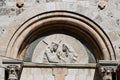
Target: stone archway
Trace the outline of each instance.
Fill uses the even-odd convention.
[[[76,54],[79,55],[78,61],[78,63],[82,63],[83,62],[87,64],[91,59],[93,58],[89,59],[89,54],[93,56],[94,63],[95,63],[99,60],[113,60],[116,58],[115,55],[112,45],[109,39],[103,30],[96,24],[91,20],[84,16],[73,12],[67,11],[62,10],[64,11],[58,10],[60,11],[55,11],[45,12],[32,17],[32,18],[29,19],[23,24],[16,29],[14,34],[11,37],[11,38],[8,43],[6,50],[6,56],[23,59],[27,61],[27,60],[31,62],[36,62],[41,63],[41,61],[43,58],[43,57],[40,59],[43,50],[45,51],[46,47],[45,47],[41,44],[41,40],[43,40],[44,41],[47,37],[47,39],[50,44],[55,41],[52,39],[56,39],[57,43],[60,41],[64,41],[62,42],[62,46],[64,43],[68,48],[69,49],[69,46],[67,46],[67,44],[70,45],[70,47],[74,47],[73,50],[72,51],[74,54],[74,50],[79,53]],[[52,69],[25,69],[24,68],[23,73],[21,78],[24,80],[25,79],[37,79],[42,78],[43,80],[47,80],[49,79],[54,80],[54,77],[52,77],[57,75],[56,70],[57,69],[50,70]],[[66,74],[66,79],[68,79],[72,76],[73,79],[77,79],[79,80],[80,78],[80,74],[83,73],[85,73],[81,75],[82,78],[87,80],[92,79],[96,80],[99,76],[95,76],[99,74],[97,74],[94,69],[90,70],[88,69],[84,70],[76,69],[68,69],[63,78],[63,80],[64,80]],[[35,75],[31,75],[33,76],[28,78],[23,75],[32,74],[35,74],[33,73],[37,71],[40,71],[36,73],[42,75],[38,77]],[[36,44],[35,48],[32,52],[32,54],[28,53],[31,51],[28,51],[29,47],[33,44]],[[72,61],[66,60],[59,57],[59,61],[61,62],[61,60],[65,61],[65,63],[71,63],[75,64]],[[79,49],[81,49],[84,53],[82,54],[87,56],[82,57],[80,52]],[[69,39],[74,42],[77,42],[77,44],[75,43],[68,43],[70,42]],[[59,35],[58,39],[54,37],[56,37],[56,35]],[[85,46],[86,48],[90,53],[89,53],[85,50]],[[61,71],[61,70],[66,71],[66,70],[61,69],[59,70],[57,70],[57,71]],[[78,48],[74,46],[71,45],[75,45],[74,44],[78,46]],[[41,45],[43,49],[41,50],[40,49]],[[46,78],[46,76],[48,76],[51,78]],[[24,59],[26,58],[26,54],[28,59]],[[84,61],[80,61],[81,58]],[[86,79],[85,75],[86,76],[89,75]],[[61,37],[65,37],[61,39],[60,40]],[[48,60],[48,62],[52,62],[49,60]],[[51,60],[54,62],[57,62],[53,60]],[[38,40],[37,44],[36,41],[36,40]],[[49,43],[44,42],[47,44]],[[16,27],[15,24],[14,27]],[[4,34],[7,35],[7,34],[8,33]],[[51,58],[46,58],[49,59],[50,59]],[[30,56],[27,55],[32,55]],[[72,59],[74,58],[73,56]]]
[[[36,38],[36,37],[45,32],[51,30],[67,30],[74,33],[79,35],[85,38],[86,41],[90,42],[91,46],[96,50],[94,50],[95,52],[94,56],[99,59],[115,59],[115,55],[113,49],[113,48],[109,39],[102,29],[96,24],[92,21],[86,17],[82,15],[77,14],[72,12],[64,11],[50,11],[52,12],[47,12],[40,14],[37,15],[31,18],[19,27],[18,28],[15,32],[11,37],[11,38],[8,43],[6,51],[6,56],[13,57],[13,56],[16,57],[20,55],[22,53],[23,56],[24,54],[25,53],[20,51],[24,51],[24,48],[26,48],[30,42]],[[4,35],[8,35],[8,32],[7,34]],[[60,27],[63,26],[65,27]]]
[[[66,9],[64,10],[58,9],[60,10],[54,10],[39,12],[39,14],[35,13],[34,15],[28,14],[30,15],[22,14],[16,19],[16,23],[14,22],[12,22],[16,24],[11,24],[10,26],[5,32],[1,38],[4,39],[0,44],[1,44],[5,43],[3,53],[6,56],[16,58],[25,59],[27,54],[29,55],[29,53],[27,53],[27,49],[28,51],[29,47],[34,41],[39,40],[45,37],[48,38],[55,34],[59,34],[64,36],[68,38],[66,39],[71,39],[74,41],[73,37],[74,39],[75,37],[75,41],[78,41],[81,47],[79,48],[81,49],[87,54],[86,50],[85,52],[85,48],[86,46],[88,50],[92,50],[90,54],[94,57],[96,63],[99,60],[115,60],[116,58],[112,45],[108,37],[105,33],[100,27],[100,26],[95,23],[95,22],[84,16],[76,13],[74,11],[70,11]],[[89,71],[91,73],[89,77],[87,78],[93,79],[93,77],[95,70],[83,70],[77,72],[81,73],[81,71],[86,72],[84,77],[85,79],[85,76],[89,75]],[[38,72],[40,75],[41,70],[39,69],[29,70],[28,68],[28,70],[24,70],[23,72],[25,71],[25,74],[29,73],[29,71],[33,74],[35,72],[40,71]],[[31,54],[33,56],[29,56],[29,57],[30,59],[33,58],[32,60],[27,60],[29,61],[33,61],[37,60],[36,62],[39,62],[36,58],[35,55]],[[42,42],[38,41],[36,48],[40,48],[41,43]],[[28,16],[23,20],[19,20],[24,17],[22,16]],[[48,72],[52,71],[50,70],[49,69],[47,74],[51,76],[51,74]],[[38,54],[35,48],[34,54],[36,54],[36,52],[38,56],[39,52]],[[69,70],[76,73],[77,75],[76,71],[72,70]],[[85,57],[88,57],[83,59],[85,60],[86,59],[89,57],[87,56]],[[69,43],[70,47],[72,47],[71,43],[70,45]],[[86,63],[89,63],[89,61],[86,61]],[[36,10],[38,9],[40,7],[37,7]],[[51,79],[54,77],[52,75]],[[82,57],[81,55],[79,59]],[[36,77],[35,73],[34,76]],[[72,75],[71,73],[69,76],[69,78],[71,74]],[[64,40],[65,44],[67,41],[65,42]],[[91,48],[88,47],[90,46]],[[43,71],[45,72],[44,69]],[[79,78],[77,79],[79,80]],[[45,80],[47,80],[46,78]],[[41,74],[42,76],[42,73]]]

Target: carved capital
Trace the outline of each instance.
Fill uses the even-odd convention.
[[[118,62],[117,61],[113,61],[109,60],[110,61],[104,60],[100,60],[99,63],[99,69],[102,74],[103,80],[112,80],[113,79],[112,76],[113,78],[113,73],[116,73],[117,68],[118,64]]]
[[[21,67],[22,61],[20,60],[10,60],[6,59],[4,60],[3,61],[3,65],[6,67],[5,72],[5,80],[19,80],[22,69],[22,65]]]
[[[112,67],[108,66],[106,67],[101,67],[100,69],[102,73],[103,79],[104,80],[112,80],[112,73],[114,73],[116,69]]]
[[[16,65],[8,65],[7,68],[7,70],[6,70],[8,74],[8,80],[18,80],[19,73],[20,71],[20,67]]]

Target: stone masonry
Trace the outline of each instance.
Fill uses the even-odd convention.
[[[23,14],[25,14],[25,12],[29,12],[29,15],[31,12],[31,16],[32,16],[34,12],[33,10],[35,6],[39,6],[40,5],[43,7],[38,10],[41,10],[41,12],[46,10],[47,11],[51,10],[52,9],[56,9],[56,7],[61,7],[64,11],[64,8],[68,9],[68,10],[76,12],[81,14],[93,20],[94,21],[103,29],[110,39],[112,43],[113,47],[115,51],[117,61],[118,60],[120,60],[120,0],[23,0],[24,5],[22,6],[24,7],[19,8],[16,6],[17,0],[0,0],[0,37],[2,37],[4,32],[5,32],[8,27],[10,27],[9,24],[10,24],[20,17]],[[4,71],[1,67],[0,70],[0,80],[4,80]],[[2,51],[4,49],[4,45],[3,47],[0,47],[0,55],[5,56]],[[3,57],[0,57],[0,63],[2,63],[2,61]],[[55,5],[58,4],[57,6]],[[32,10],[33,12],[30,11]],[[61,5],[62,3],[62,7]],[[1,39],[0,41],[2,41]],[[27,17],[27,14],[26,15]]]

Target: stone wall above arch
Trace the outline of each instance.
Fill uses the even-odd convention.
[[[71,30],[73,29],[75,33],[75,30],[80,36],[79,31],[80,29],[83,29],[83,34],[89,37],[87,37],[85,38],[91,40],[94,45],[97,43],[99,47],[99,50],[104,57],[102,58],[105,59],[115,59],[115,54],[111,43],[109,39],[102,29],[96,24],[93,21],[82,15],[80,15],[80,11],[78,14],[75,8],[71,9],[70,7],[66,7],[71,5],[69,3],[45,3],[47,4],[43,4],[35,6],[34,6],[21,14],[7,27],[6,31],[5,31],[0,39],[3,40],[0,43],[1,50],[2,54],[7,56],[10,57],[17,57],[17,55],[19,52],[19,50],[23,42],[30,34],[30,33],[34,31],[34,30],[40,28],[37,26],[41,26],[45,24],[47,25],[51,24],[51,22],[56,24],[60,22],[61,22],[62,25],[66,24],[68,25],[72,25],[75,27],[71,27],[70,31]],[[93,37],[94,40],[92,40],[92,38],[88,38],[91,36]],[[88,34],[85,33],[88,32]],[[87,35],[89,34],[90,36]],[[64,6],[62,5],[64,4]],[[77,29],[78,31],[76,31]],[[81,31],[80,33],[82,33]],[[95,39],[95,43],[94,42]],[[69,30],[69,27],[68,28]]]

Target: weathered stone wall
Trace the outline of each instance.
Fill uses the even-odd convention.
[[[28,11],[33,9],[34,5],[42,5],[41,12],[43,8],[45,10],[50,10],[52,8],[56,8],[56,6],[54,5],[58,4],[57,8],[58,7],[62,7],[63,9],[65,8],[72,11],[79,13],[87,17],[88,17],[94,21],[106,32],[110,39],[112,43],[116,54],[117,60],[120,60],[120,0],[24,0],[24,5],[20,10],[17,6],[16,8],[16,0],[0,0],[0,38],[2,35],[6,30],[9,26],[9,24],[23,13],[25,12],[23,11]],[[0,67],[0,80],[4,80],[4,75],[3,77],[4,72]],[[2,56],[0,59],[0,62],[2,62]],[[62,6],[59,6],[59,4],[62,4]],[[2,52],[2,49],[5,47],[2,47],[1,50]],[[2,41],[1,39],[0,41]],[[66,5],[67,4],[69,5]]]
[[[24,0],[24,5],[20,10],[17,6],[16,8],[16,0],[1,0],[0,3],[0,37],[4,31],[5,31],[7,27],[10,23],[11,22],[18,16],[23,12],[28,9],[34,6],[34,5],[38,5],[43,4],[43,7],[47,9],[53,8],[55,3],[51,3],[54,2],[64,2],[63,7],[63,8],[65,7],[72,9],[70,10],[75,10],[75,12],[79,13],[88,17],[93,20],[99,25],[103,28],[103,30],[107,33],[111,40],[114,46],[115,52],[116,50],[117,55],[119,55],[120,49],[119,50],[120,45],[119,40],[120,42],[120,32],[119,34],[120,30],[120,1],[118,0]],[[66,3],[70,3],[69,4],[67,7],[66,4]],[[100,7],[101,5],[101,9]],[[103,6],[103,10],[102,8]],[[116,56],[118,57],[120,56]],[[45,4],[46,3],[48,4]]]

